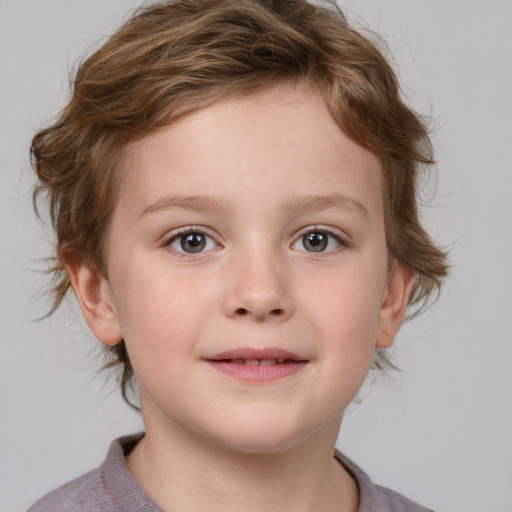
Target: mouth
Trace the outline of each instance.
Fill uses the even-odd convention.
[[[265,382],[285,378],[297,373],[307,366],[309,360],[291,352],[276,348],[258,349],[244,348],[221,352],[205,359],[213,368],[238,380],[249,382]]]
[[[229,363],[241,365],[256,366],[273,366],[282,364],[286,363],[290,363],[301,362],[293,359],[276,359],[272,358],[262,359],[247,359],[239,358],[237,359],[231,359],[211,360],[208,361]]]

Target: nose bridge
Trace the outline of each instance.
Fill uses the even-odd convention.
[[[231,260],[227,266],[228,270],[226,293],[224,304],[226,314],[231,317],[250,317],[257,320],[263,320],[271,317],[283,319],[289,317],[292,313],[293,305],[288,284],[285,260],[281,254],[268,244],[260,243],[241,247],[233,251]]]

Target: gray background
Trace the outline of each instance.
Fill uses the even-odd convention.
[[[403,371],[397,378],[364,387],[362,405],[350,406],[338,445],[377,480],[438,511],[512,512],[512,293],[512,179],[511,158],[512,132],[512,0],[471,1],[467,0],[348,0],[340,3],[352,19],[382,32],[396,60],[405,94],[419,112],[432,115],[439,163],[437,181],[431,180],[425,191],[431,205],[424,207],[425,221],[440,243],[451,246],[453,273],[438,304],[403,329],[396,344],[396,358]],[[45,279],[34,270],[42,267],[37,260],[48,255],[49,231],[36,222],[31,211],[28,147],[32,133],[63,105],[68,91],[68,70],[79,55],[105,37],[137,0],[0,0],[0,235],[1,245],[0,288],[0,512],[22,511],[44,492],[100,464],[113,437],[142,429],[142,420],[122,403],[113,383],[98,375],[97,344],[73,314],[64,312],[49,320],[34,322],[44,309],[44,300],[35,298]]]

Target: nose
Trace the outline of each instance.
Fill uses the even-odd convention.
[[[231,318],[240,318],[244,317],[258,321],[267,321],[271,320],[282,321],[288,319],[293,315],[294,307],[290,291],[290,282],[284,264],[280,262],[278,257],[270,251],[251,252],[244,257],[239,257],[229,263],[227,271],[228,275],[224,276],[225,294],[223,305],[224,313]]]

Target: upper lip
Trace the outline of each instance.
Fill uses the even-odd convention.
[[[254,360],[266,360],[270,359],[283,360],[306,361],[308,360],[299,355],[284,349],[272,347],[266,348],[239,348],[221,352],[205,358],[210,361],[216,361],[237,359]]]

